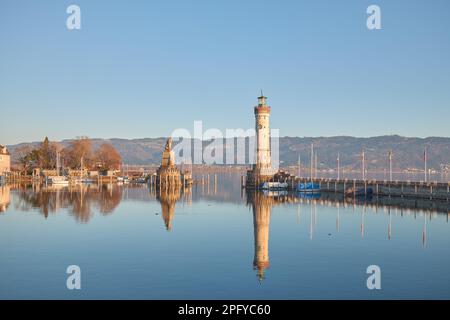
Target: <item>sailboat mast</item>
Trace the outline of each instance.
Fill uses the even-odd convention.
[[[60,153],[61,152],[57,151],[56,156],[56,175],[59,176],[60,174]]]
[[[80,166],[80,178],[82,178],[83,174],[83,156],[81,156],[81,160],[80,163],[81,161]]]
[[[424,153],[424,175],[425,181],[426,183],[428,179],[427,178],[427,150],[425,146]]]
[[[340,155],[338,151],[337,162],[337,180],[340,180]]]
[[[317,175],[318,159],[317,152],[315,152],[315,155],[314,160],[315,164],[314,168],[315,166],[314,173],[315,179],[317,179]]]
[[[311,143],[311,153],[310,166],[310,170],[311,182],[313,179],[313,174],[314,158],[314,145],[315,144]]]
[[[365,181],[365,151],[363,147],[361,155],[361,159],[362,163],[361,162],[362,176],[362,180]]]

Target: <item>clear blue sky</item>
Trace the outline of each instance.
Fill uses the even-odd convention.
[[[193,120],[203,120],[205,128],[253,128],[253,106],[262,87],[272,107],[272,126],[280,129],[283,136],[325,136],[340,135],[369,136],[389,134],[412,136],[450,136],[450,0],[404,0],[253,1],[232,0],[210,1],[80,1],[42,1],[0,0],[0,145],[39,140],[48,135],[51,141],[83,135],[106,138],[133,138],[167,136],[176,128],[193,129]],[[366,27],[366,10],[369,4],[378,4],[382,11],[382,31],[369,31]],[[82,28],[79,32],[66,30],[66,7],[75,3],[81,7]]]

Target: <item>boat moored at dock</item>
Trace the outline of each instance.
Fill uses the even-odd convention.
[[[122,183],[129,183],[129,177],[127,176],[118,176],[117,178],[117,182]]]
[[[46,181],[48,184],[57,185],[69,185],[69,179],[65,176],[48,176],[47,178],[46,176]]]
[[[287,190],[288,186],[289,185],[285,182],[265,182],[261,185],[260,189],[265,190]]]
[[[299,192],[318,193],[320,192],[320,184],[311,182],[307,182],[309,183],[298,183],[297,186],[296,190]]]

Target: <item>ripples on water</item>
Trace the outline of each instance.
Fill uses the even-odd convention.
[[[79,185],[71,187],[57,187],[8,185],[0,188],[0,298],[57,298],[216,299],[386,298],[450,298],[450,245],[449,203],[390,198],[347,200],[332,193],[313,197],[287,193],[247,193],[240,189],[238,175],[219,175],[215,185],[212,176],[209,184],[195,185],[190,189],[165,191],[142,185]],[[369,291],[366,286],[366,267],[373,264],[380,265],[382,272],[382,291]],[[72,264],[79,265],[82,271],[82,291],[66,290],[66,267]]]

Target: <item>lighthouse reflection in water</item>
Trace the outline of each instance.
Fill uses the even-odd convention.
[[[268,196],[261,192],[247,192],[247,201],[251,204],[253,211],[254,242],[254,256],[253,265],[255,269],[259,280],[263,280],[265,276],[265,270],[270,266],[269,257],[269,243],[270,223],[271,207],[278,197]]]

